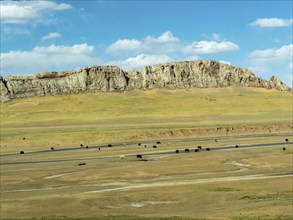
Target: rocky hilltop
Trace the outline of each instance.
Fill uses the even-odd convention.
[[[58,95],[63,94],[85,92],[108,92],[115,91],[120,92],[135,89],[167,88],[171,89],[180,88],[199,88],[222,87],[233,86],[256,87],[269,89],[273,88],[282,91],[290,89],[276,77],[274,76],[269,80],[264,80],[256,76],[249,70],[214,61],[206,61],[198,60],[194,61],[176,62],[144,67],[141,72],[135,70],[125,71],[115,66],[94,66],[83,68],[79,70],[59,72],[47,72],[29,76],[16,76],[0,77],[0,89],[1,93],[0,102],[6,102],[16,98],[20,98],[37,96]]]

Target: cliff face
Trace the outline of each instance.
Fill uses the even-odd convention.
[[[204,88],[215,87],[238,86],[266,88],[269,89],[274,88],[281,91],[289,90],[289,88],[276,77],[274,75],[269,81],[256,77],[250,70],[232,66],[214,61],[187,61],[185,62],[176,62],[144,67],[141,72],[133,70],[127,72],[115,66],[95,66],[83,68],[77,71],[51,72],[41,73],[31,76],[11,76],[4,78],[0,77],[0,93],[1,91],[0,101],[5,102],[17,98],[39,96],[56,95],[72,93],[78,93],[82,91],[93,92],[123,91],[127,90],[136,89],[169,88],[169,89],[180,88]]]

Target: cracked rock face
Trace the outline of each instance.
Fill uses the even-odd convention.
[[[32,76],[11,76],[4,78],[0,76],[0,89],[1,93],[0,102],[6,102],[16,98],[20,98],[37,96],[58,95],[71,93],[88,92],[120,92],[128,90],[137,89],[168,88],[168,89],[183,88],[209,88],[233,86],[254,87],[270,89],[276,89],[282,91],[291,90],[274,75],[270,80],[264,80],[256,76],[249,70],[229,65],[214,61],[206,61],[198,60],[194,61],[176,62],[144,67],[141,72],[135,70],[125,71],[115,66],[93,66],[74,71],[40,73]]]

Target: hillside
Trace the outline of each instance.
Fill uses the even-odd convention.
[[[290,89],[275,76],[267,81],[255,76],[251,71],[242,68],[229,65],[214,61],[208,61],[198,60],[196,61],[176,62],[144,67],[141,72],[135,70],[125,71],[115,66],[96,66],[88,67],[73,71],[40,73],[32,76],[10,76],[4,78],[0,77],[0,87],[1,94],[0,101],[5,102],[16,98],[57,95],[84,92],[120,92],[138,89],[147,90],[157,88],[179,89],[186,88],[213,88],[234,86],[263,88],[270,89],[274,88],[281,91]]]
[[[159,137],[163,138],[180,136],[223,135],[227,133],[223,127],[234,129],[230,132],[237,134],[237,129],[245,133],[245,126],[261,126],[248,131],[252,133],[282,132],[285,125],[287,131],[291,130],[292,117],[292,93],[258,88],[234,87],[225,87],[227,88],[183,89],[167,90],[169,89],[136,90],[120,93],[94,93],[72,94],[59,96],[37,97],[15,100],[5,103],[1,103],[1,138],[3,147],[6,143],[11,143],[15,146],[23,144],[22,137],[27,137],[31,146],[39,146],[39,143],[46,144],[61,143],[65,145],[79,145],[80,141],[94,144],[106,141],[118,141]],[[217,130],[197,130],[213,128]]]

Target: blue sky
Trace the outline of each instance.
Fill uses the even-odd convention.
[[[0,1],[1,13],[1,68],[0,72],[2,76],[35,74],[39,72],[71,70],[93,65],[117,65],[126,70],[135,68],[140,70],[142,66],[173,61],[203,59],[212,59],[249,69],[257,75],[266,79],[275,74],[288,85],[292,87],[292,65],[293,36],[292,1],[165,1],[75,1]]]

